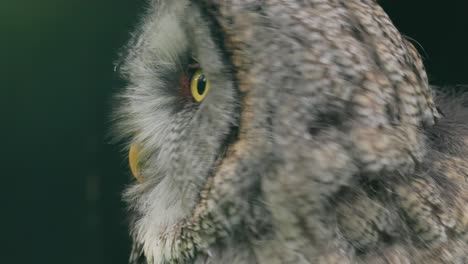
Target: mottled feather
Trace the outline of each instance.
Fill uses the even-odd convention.
[[[132,237],[134,241],[131,264],[196,263],[265,264],[356,263],[468,263],[468,98],[461,93],[442,93],[429,86],[423,63],[416,49],[401,36],[381,7],[373,0],[317,0],[301,1],[279,0],[237,0],[225,1],[203,0],[153,0],[129,45],[121,72],[130,84],[120,98],[121,106],[117,111],[117,135],[143,148],[142,184],[132,184],[124,196],[130,207]],[[195,58],[211,82],[213,88],[207,98],[199,105],[184,102],[177,93],[177,78],[189,58]]]

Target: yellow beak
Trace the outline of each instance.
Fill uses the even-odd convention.
[[[143,183],[143,179],[141,175],[139,167],[140,157],[140,149],[138,145],[134,144],[133,143],[130,147],[129,154],[129,163],[131,171],[133,175],[139,183]]]

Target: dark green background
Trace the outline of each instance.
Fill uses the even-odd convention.
[[[119,146],[109,144],[109,116],[112,94],[124,85],[113,72],[113,63],[117,58],[117,51],[125,42],[143,7],[143,0],[0,0],[0,87],[1,185],[1,263],[42,263],[46,264],[67,263],[113,264],[126,263],[129,248],[124,207],[120,199],[120,194],[128,180],[128,169],[124,153],[119,152]],[[422,45],[431,80],[436,83],[467,83],[468,10],[463,2],[445,1],[443,8],[440,1],[426,2],[420,6],[417,1],[382,1],[400,29]]]
[[[95,0],[0,0],[0,75],[2,123],[2,198],[1,222],[3,230],[0,235],[2,241],[0,263],[37,263],[44,264],[67,263],[107,263],[111,264],[126,263],[129,248],[125,218],[120,194],[129,178],[124,153],[119,152],[118,146],[109,144],[108,132],[111,94],[123,86],[113,71],[119,48],[125,44],[143,6],[143,1]]]

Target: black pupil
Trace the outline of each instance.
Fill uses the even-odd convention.
[[[197,86],[197,90],[200,95],[203,95],[206,89],[206,77],[203,75],[201,75],[198,79]]]

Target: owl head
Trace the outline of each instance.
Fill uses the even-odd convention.
[[[419,56],[411,45],[404,41],[375,1],[266,1],[152,0],[124,52],[120,72],[129,85],[117,96],[120,105],[116,110],[116,134],[125,141],[135,179],[127,189],[124,196],[130,208],[132,237],[134,241],[132,263],[222,263],[254,263],[255,241],[277,241],[268,249],[284,253],[301,252],[310,259],[325,251],[320,241],[334,241],[336,222],[333,212],[327,209],[338,193],[357,182],[357,175],[377,175],[382,172],[411,170],[424,153],[423,136],[418,133],[418,126],[433,124],[436,111],[431,99],[426,77]],[[242,259],[236,260],[238,253],[243,252]],[[368,17],[374,18],[378,22],[369,22]]]

